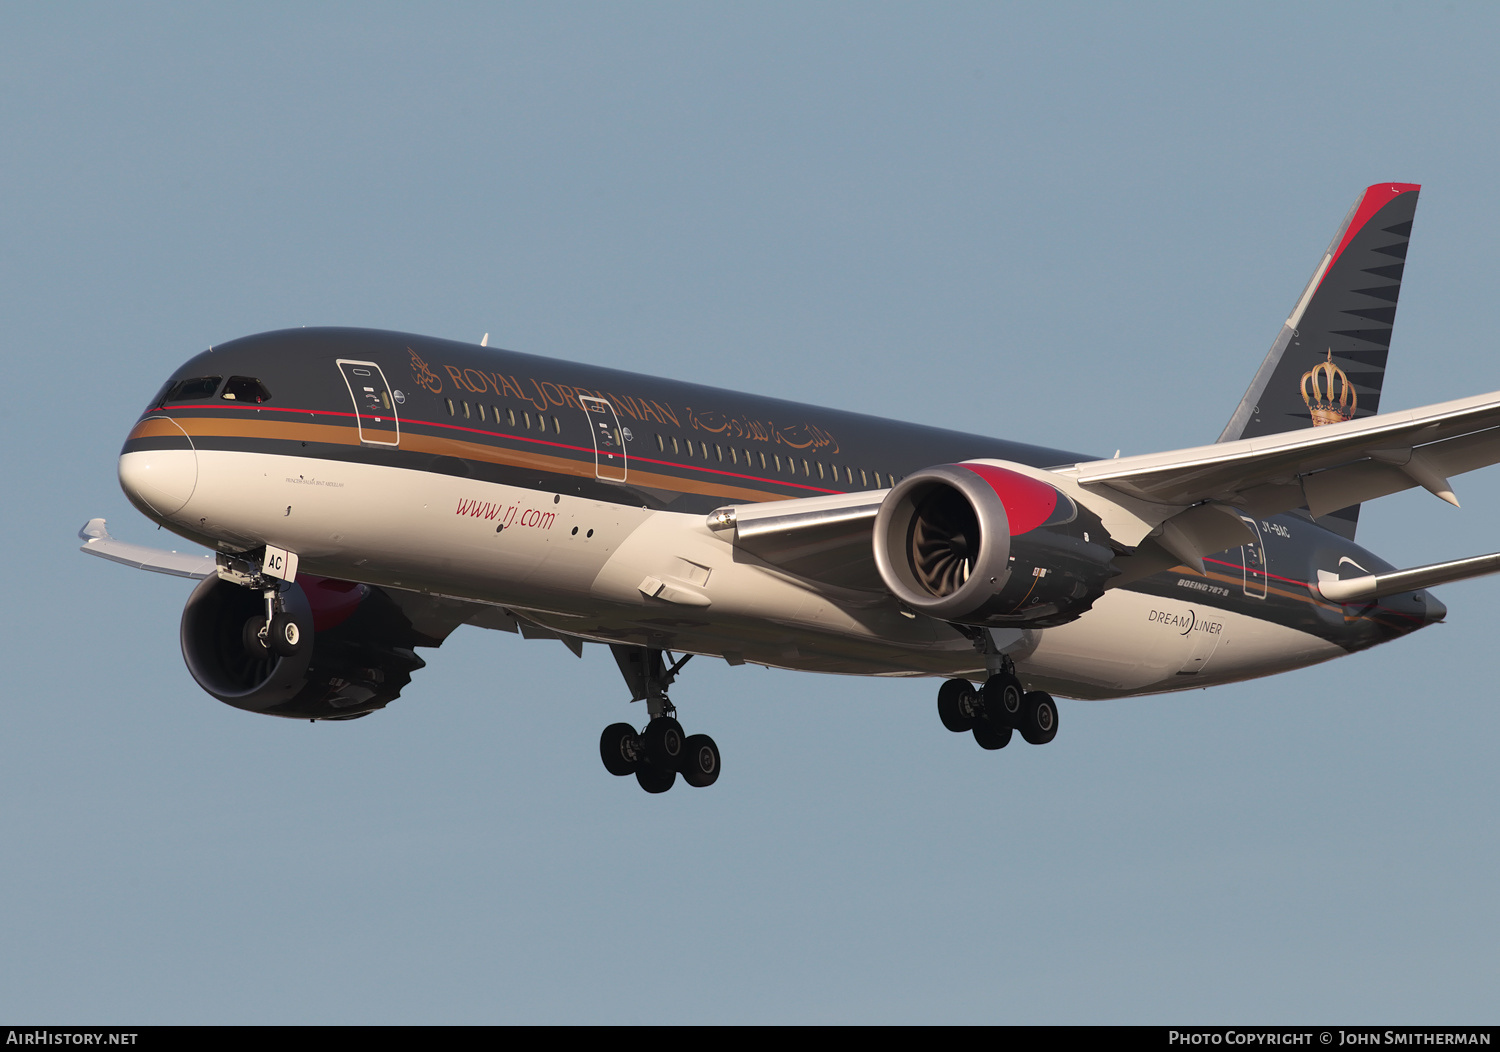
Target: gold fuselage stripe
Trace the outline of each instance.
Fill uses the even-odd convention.
[[[139,421],[126,440],[178,436],[185,431],[190,437],[251,439],[362,446],[355,426],[292,421],[281,419],[218,417],[167,417],[158,415]],[[595,479],[592,461],[514,449],[404,430],[398,446],[369,444],[368,448],[381,448],[460,458],[559,475]],[[789,495],[714,481],[688,479],[631,467],[626,484],[746,502],[759,502],[790,499]]]

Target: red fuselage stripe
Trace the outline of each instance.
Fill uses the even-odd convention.
[[[838,494],[846,491],[820,487],[729,471],[673,462],[631,454],[626,452],[627,467],[630,460],[677,469],[793,488],[824,494]],[[396,416],[397,424],[407,424],[446,429],[590,454],[597,453],[592,447],[581,447],[571,444],[444,423]],[[358,413],[309,409],[295,409],[258,405],[230,406],[214,404],[184,404],[171,406],[170,410],[187,409],[218,410],[243,408],[263,412],[332,416],[358,420]],[[145,414],[169,413],[168,406]]]

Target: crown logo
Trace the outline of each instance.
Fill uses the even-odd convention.
[[[1332,363],[1330,348],[1325,362],[1319,363],[1301,377],[1302,398],[1308,407],[1314,427],[1347,421],[1354,416],[1357,406],[1357,394],[1352,383],[1342,369]]]
[[[442,383],[438,376],[420,356],[412,349],[408,348],[410,354],[413,379],[416,384],[435,394],[442,393]]]

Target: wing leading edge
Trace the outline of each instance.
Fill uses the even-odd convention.
[[[1085,488],[1106,488],[1153,504],[1182,507],[1213,501],[1261,516],[1306,507],[1316,516],[1419,485],[1451,503],[1458,504],[1448,478],[1500,461],[1500,391],[1458,400],[1299,431],[1154,454],[1082,463],[1063,470]]]

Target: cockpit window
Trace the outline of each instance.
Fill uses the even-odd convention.
[[[162,400],[165,403],[193,401],[212,398],[222,379],[220,375],[182,380],[173,385]]]
[[[272,396],[269,391],[259,379],[242,376],[232,376],[225,384],[221,399],[226,400],[257,403],[268,402]]]

